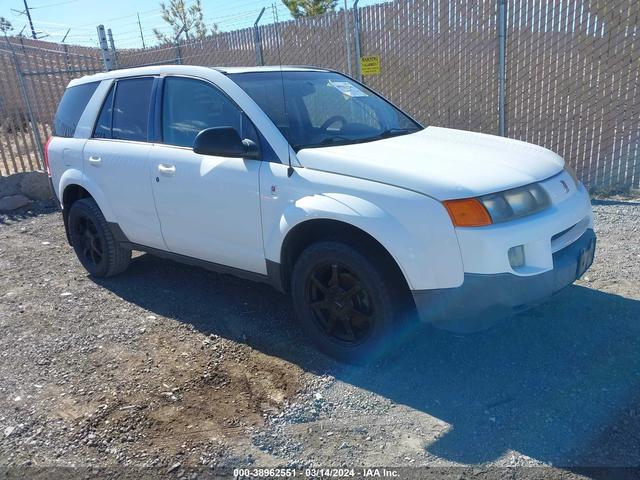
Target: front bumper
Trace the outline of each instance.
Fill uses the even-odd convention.
[[[553,254],[553,269],[536,275],[522,276],[509,273],[491,274],[481,274],[465,273],[463,285],[456,288],[412,291],[420,320],[448,330],[465,332],[480,330],[495,323],[496,319],[514,314],[544,301],[554,294],[572,283],[592,264],[596,238],[593,229],[588,228],[576,241]]]

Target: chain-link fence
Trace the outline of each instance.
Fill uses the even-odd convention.
[[[13,39],[5,39],[4,44],[0,39],[0,176],[21,172],[43,169],[43,145],[52,132],[52,120],[59,101],[70,79],[104,70],[102,60],[98,49],[54,44],[21,38]]]
[[[274,23],[217,34],[202,40],[163,45],[145,49],[125,49],[110,53],[118,68],[169,63],[232,66],[263,64],[317,65],[359,75],[359,56],[379,56],[381,65],[379,73],[363,77],[365,83],[384,95],[426,125],[435,125],[500,134],[545,146],[561,154],[577,171],[582,180],[594,190],[640,188],[640,3],[636,0],[465,0],[400,0],[363,7],[329,13],[321,16]],[[38,143],[46,140],[54,108],[69,78],[103,69],[101,50],[50,44],[31,45],[12,38],[0,47],[0,93],[0,110],[5,120],[0,135],[0,175],[37,167]]]

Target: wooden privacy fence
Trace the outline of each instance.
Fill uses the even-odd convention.
[[[362,80],[427,125],[435,125],[499,134],[502,112],[506,136],[545,146],[561,154],[577,171],[582,180],[593,189],[617,189],[640,188],[640,2],[636,0],[401,0],[354,9],[344,11],[217,34],[206,39],[138,50],[120,50],[113,52],[119,68],[170,63],[233,66],[264,64],[316,65],[358,75],[357,48],[362,56],[379,56],[381,71]],[[0,45],[0,111],[4,119],[0,133],[0,175],[38,167],[36,143],[47,138],[55,105],[70,78],[102,69],[101,50],[21,41],[15,38]],[[20,77],[24,80],[26,95],[32,110],[32,122],[20,92]],[[504,69],[500,68],[499,35],[505,33]],[[501,101],[498,78],[503,70],[506,93]]]

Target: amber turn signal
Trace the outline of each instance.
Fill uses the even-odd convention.
[[[443,202],[455,226],[464,227],[469,227],[490,225],[492,222],[490,215],[480,201],[474,198],[469,199],[451,200]]]

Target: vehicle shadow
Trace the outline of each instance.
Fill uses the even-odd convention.
[[[340,380],[373,392],[447,422],[451,428],[434,443],[424,446],[429,453],[452,461],[473,464],[494,460],[511,449],[538,460],[561,466],[582,465],[640,465],[640,451],[637,433],[640,422],[640,301],[578,286],[569,287],[547,304],[500,323],[490,330],[470,335],[456,335],[426,327],[414,327],[403,333],[409,339],[386,360],[370,367],[355,367],[337,363],[319,354],[306,343],[297,327],[288,298],[267,286],[213,273],[146,255],[135,258],[128,272],[116,278],[99,280],[99,284],[126,300],[157,314],[192,325],[202,332],[244,342],[261,351],[293,362],[306,370],[321,374],[328,373]]]

